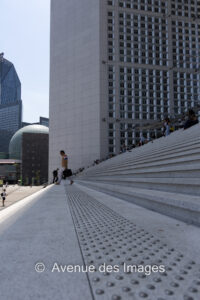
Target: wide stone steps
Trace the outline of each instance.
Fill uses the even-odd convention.
[[[183,145],[179,148],[173,145],[169,149],[165,147],[164,151],[160,149],[158,151],[154,149],[147,149],[148,145],[135,149],[130,153],[126,153],[111,159],[107,161],[103,162],[99,165],[89,169],[85,171],[85,174],[93,172],[98,172],[98,170],[105,169],[109,168],[110,171],[113,168],[121,167],[132,164],[145,163],[147,162],[158,161],[165,159],[168,159],[181,157],[185,157],[187,156],[192,157],[192,156],[200,153],[200,140],[198,140],[188,145]],[[144,149],[142,152],[142,148],[145,148],[145,152]]]
[[[188,223],[193,224],[200,226],[200,197],[192,195],[190,196],[175,192],[176,193],[151,189],[147,189],[132,187],[124,186],[120,184],[105,183],[88,181],[78,181],[79,184],[83,185],[108,194],[130,202],[141,206],[151,210],[156,211],[183,221]]]
[[[130,165],[130,163],[137,164],[141,163],[144,164],[148,162],[158,161],[158,157],[160,161],[167,159],[171,159],[176,158],[190,156],[188,157],[192,157],[192,156],[200,153],[200,147],[198,143],[196,147],[194,145],[189,147],[184,147],[184,149],[180,152],[178,152],[176,148],[176,150],[171,150],[166,153],[166,151],[153,152],[152,151],[150,155],[136,155],[135,154],[134,159],[127,159],[127,160],[123,162],[123,166]],[[120,165],[122,166],[122,162]]]
[[[166,167],[166,172],[168,168],[169,167],[174,168],[176,171],[176,167],[179,166],[186,167],[185,173],[186,171],[187,173],[187,168],[193,166],[194,164],[199,166],[200,164],[200,155],[194,155],[196,156],[177,159],[167,160],[169,159],[162,161],[157,161],[153,163],[149,163],[139,164],[135,163],[128,166],[123,166],[123,170],[121,166],[117,166],[116,168],[108,168],[102,171],[94,172],[92,174],[93,176],[97,176],[101,175],[102,176],[107,174],[110,175],[126,174],[133,173],[137,172],[137,170],[148,171],[148,169],[154,169]],[[181,169],[184,171],[184,168]]]
[[[144,168],[142,169],[134,169],[126,171],[127,170],[122,170],[119,172],[115,174],[116,178],[125,176],[140,177],[144,177],[142,178],[149,177],[163,177],[168,178],[173,177],[188,178],[192,177],[196,178],[196,177],[200,178],[200,164],[188,164],[183,166],[181,165],[160,167],[160,166],[156,167],[152,167],[145,170]],[[88,173],[87,180],[88,179],[91,178],[96,178],[94,179],[100,178],[100,175],[91,174],[90,176]],[[81,176],[82,177],[79,178],[83,180],[87,178]],[[101,176],[105,175],[102,171]],[[110,172],[110,176],[113,176],[112,172],[111,174]],[[109,177],[109,173],[107,173],[108,175]]]
[[[181,146],[178,150],[176,147],[171,147],[168,151],[167,147],[165,150],[153,151],[149,152],[149,154],[146,150],[145,153],[133,150],[133,152],[130,159],[126,153],[118,157],[116,157],[105,162],[96,167],[86,170],[85,174],[90,173],[88,174],[94,173],[101,172],[102,168],[104,170],[108,169],[109,170],[115,169],[127,166],[140,164],[143,165],[150,162],[156,162],[164,160],[176,159],[180,157],[186,158],[189,157],[189,158],[195,156],[200,154],[200,141],[196,141],[196,142],[186,147]],[[123,160],[121,159],[122,157],[123,155]],[[145,147],[147,146],[142,146]]]
[[[108,184],[124,186],[129,187],[137,187],[145,189],[164,191],[174,192],[177,193],[194,195],[199,196],[200,192],[199,178],[175,178],[155,177],[145,178],[141,177],[137,178],[125,176],[122,177],[122,179],[119,175],[118,178],[109,176],[102,176],[102,178],[89,178],[90,181]]]
[[[160,138],[152,143],[137,148],[101,163],[98,165],[88,169],[80,175],[77,179],[80,183],[120,198],[173,217],[195,224],[200,225],[200,135],[200,124],[186,130],[180,130],[167,137]]]

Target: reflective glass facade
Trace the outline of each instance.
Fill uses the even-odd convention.
[[[20,101],[21,101],[21,84],[13,64],[7,60],[3,58],[0,58],[0,80],[1,84],[0,91],[0,105],[14,103]]]
[[[41,125],[45,125],[43,126],[49,127],[49,118],[41,117],[40,116],[40,121],[39,124]]]
[[[1,54],[0,59],[0,152],[8,152],[8,148],[10,140],[13,135],[21,126],[22,112],[21,89],[21,84],[13,64],[7,60],[6,61]]]

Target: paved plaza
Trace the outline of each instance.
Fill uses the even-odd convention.
[[[30,196],[0,212],[0,236],[1,250],[0,283],[1,299],[17,300],[25,299],[88,300],[93,299],[112,300],[117,299],[186,300],[199,300],[200,286],[200,228],[182,222],[97,191],[76,184],[72,186],[65,184],[58,186],[50,186],[34,195]]]
[[[39,191],[44,187],[42,186],[32,186],[34,187],[27,186],[11,185],[6,188],[6,193],[7,195],[5,203],[5,207],[2,207],[2,204],[0,200],[0,211],[24,198],[29,196]],[[3,188],[0,188],[0,190],[1,192]],[[4,187],[5,189],[5,186]]]

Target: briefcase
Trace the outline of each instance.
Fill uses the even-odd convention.
[[[63,179],[67,179],[65,178],[72,176],[72,170],[70,169],[65,169],[63,172]]]

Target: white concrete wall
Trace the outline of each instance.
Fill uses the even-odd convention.
[[[100,156],[100,56],[100,38],[99,19],[100,15],[99,10],[99,0],[51,0],[51,40],[50,69],[50,152],[49,157],[50,161],[49,174],[52,175],[52,170],[60,166],[60,159],[59,152],[61,149],[65,150],[69,157],[69,167],[75,169],[89,164]]]

